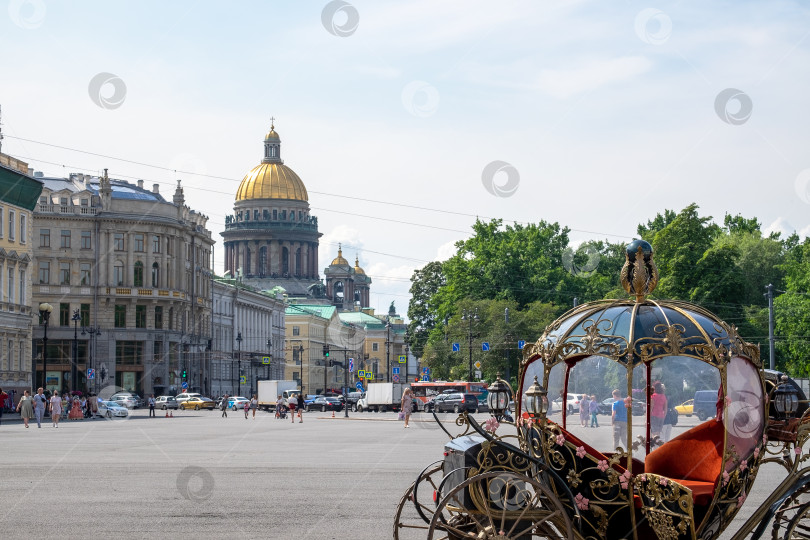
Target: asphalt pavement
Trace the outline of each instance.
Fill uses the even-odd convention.
[[[175,536],[289,539],[391,539],[393,516],[402,493],[427,464],[442,458],[443,444],[449,439],[427,413],[413,415],[411,429],[405,429],[394,413],[350,413],[350,418],[318,412],[305,413],[303,423],[277,420],[272,413],[257,412],[255,420],[230,411],[226,420],[219,411],[174,411],[174,418],[147,418],[147,411],[139,408],[129,419],[62,421],[57,430],[48,422],[25,429],[17,415],[4,415],[0,431],[0,463],[3,503],[0,507],[0,531],[5,538],[137,538]],[[783,476],[775,469],[761,472],[753,491],[734,524],[738,524]],[[588,437],[609,437],[610,425],[592,429]],[[457,432],[453,414],[441,415],[451,433]]]

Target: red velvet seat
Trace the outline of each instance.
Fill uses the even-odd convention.
[[[645,471],[669,478],[692,490],[695,504],[708,504],[712,499],[716,482],[721,472],[725,428],[722,423],[712,419],[686,431],[650,453],[645,459]]]

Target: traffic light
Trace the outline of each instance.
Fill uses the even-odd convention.
[[[323,348],[323,353],[324,357],[328,358],[330,354],[330,352],[329,345],[324,345]]]
[[[184,368],[184,370],[182,370],[182,377],[184,380],[187,376],[187,372]]]

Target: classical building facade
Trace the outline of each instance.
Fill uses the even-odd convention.
[[[358,308],[365,308],[369,306],[370,298],[370,289],[371,279],[359,265],[359,259],[355,257],[354,267],[343,257],[341,246],[339,244],[338,255],[324,271],[326,283],[326,295],[330,300],[332,304],[342,311],[352,311]]]
[[[317,218],[311,215],[307,191],[299,176],[281,160],[281,140],[272,125],[264,140],[264,156],[261,163],[252,169],[243,179],[236,193],[233,215],[226,216],[226,225],[223,233],[225,252],[224,267],[227,276],[240,278],[244,284],[263,290],[281,285],[289,295],[304,296],[311,294],[310,287],[322,287],[318,273],[318,250],[319,236]]]
[[[135,184],[108,178],[106,172],[101,178],[72,173],[69,178],[43,178],[45,185],[35,210],[32,242],[36,264],[33,291],[34,306],[45,301],[54,307],[48,326],[47,354],[43,355],[44,325],[35,326],[33,341],[39,382],[45,372],[48,389],[108,392],[120,388],[144,395],[181,393],[184,382],[191,391],[210,392],[210,357],[212,288],[211,255],[214,242],[207,227],[207,217],[187,207],[180,181],[170,201],[163,198],[156,183],[151,191],[144,189],[142,181]],[[72,345],[75,340],[78,351],[78,380],[71,383]],[[95,370],[89,379],[88,369]]]
[[[31,292],[32,260],[32,214],[42,189],[42,183],[31,177],[28,164],[0,153],[0,387],[16,402],[24,390],[32,388],[31,342],[33,318]]]
[[[256,392],[257,380],[285,378],[284,340],[285,336],[285,304],[280,294],[260,291],[244,285],[233,279],[215,279],[213,286],[213,337],[211,359],[211,395],[220,396],[224,394],[249,396]]]

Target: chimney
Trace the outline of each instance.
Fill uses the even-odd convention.
[[[156,194],[159,194],[159,184],[153,184],[152,192]]]
[[[137,185],[139,189],[143,189],[144,182],[142,179],[138,179],[137,181]]]

